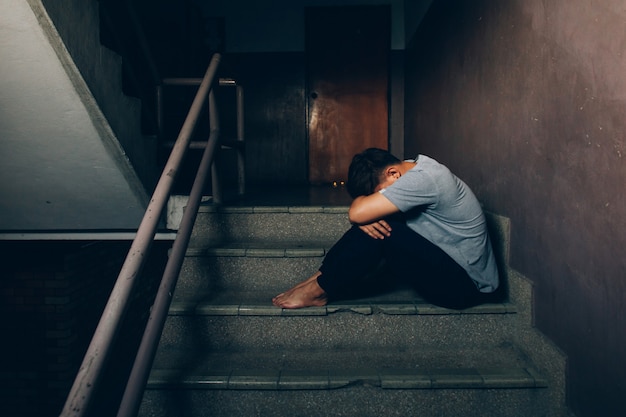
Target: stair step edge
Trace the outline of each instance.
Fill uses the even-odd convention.
[[[265,247],[258,245],[247,245],[247,247],[242,247],[231,243],[218,247],[200,248],[196,247],[187,249],[185,256],[190,257],[243,257],[266,258],[289,258],[320,257],[324,256],[331,245],[325,245],[321,244],[316,247],[298,247],[295,245],[284,245],[281,247],[275,244],[270,244]]]
[[[198,213],[242,214],[276,213],[289,213],[293,214],[312,213],[339,214],[348,214],[349,206],[324,206],[320,205],[302,206],[296,205],[292,206],[288,205],[264,206],[265,205],[233,206],[200,205]]]
[[[423,369],[395,368],[391,369],[360,369],[342,370],[326,369],[304,370],[282,370],[252,369],[210,370],[201,374],[183,375],[177,370],[154,369],[148,381],[147,389],[164,389],[179,388],[214,390],[328,390],[349,387],[355,385],[368,385],[386,389],[495,389],[544,388],[548,386],[546,379],[534,368],[457,368]]]
[[[266,303],[262,304],[214,304],[206,302],[192,302],[178,301],[171,304],[169,314],[175,316],[193,315],[218,316],[279,316],[283,317],[296,316],[326,316],[339,313],[355,313],[365,315],[379,314],[394,315],[462,315],[485,314],[517,314],[516,306],[507,302],[502,303],[484,304],[461,310],[455,310],[424,303],[361,303],[357,304],[341,303],[331,304],[320,307],[309,307],[297,309],[285,309],[276,307]]]

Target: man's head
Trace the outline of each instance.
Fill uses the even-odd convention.
[[[383,182],[385,170],[390,166],[400,164],[400,160],[385,150],[374,148],[370,148],[354,156],[350,165],[348,174],[347,189],[352,198],[367,195],[374,193],[377,187]]]

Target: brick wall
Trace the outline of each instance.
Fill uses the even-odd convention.
[[[2,337],[3,353],[0,357],[0,415],[7,417],[58,416],[122,264],[131,242],[108,242],[0,242],[0,333]],[[110,413],[100,404],[112,404],[120,396],[125,385],[119,381],[127,374],[133,358],[132,351],[140,339],[140,331],[146,321],[161,271],[167,259],[167,244],[161,243],[154,246],[146,267],[138,279],[130,309],[127,313],[118,338],[111,352],[110,363],[101,382],[102,389],[95,399],[99,411]]]

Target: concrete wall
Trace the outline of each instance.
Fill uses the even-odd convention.
[[[261,1],[239,0],[190,0],[202,7],[207,17],[223,17],[225,21],[225,42],[226,52],[233,53],[286,52],[303,52],[305,48],[305,36],[304,27],[306,7],[331,6],[369,5],[390,4],[392,12],[392,22],[391,45],[392,49],[403,49],[405,37],[404,30],[404,0],[283,0]],[[424,0],[415,2],[421,4]]]
[[[55,31],[40,7],[37,16],[26,0],[0,0],[0,231],[91,230],[114,229],[134,229],[139,225],[144,209],[145,193],[116,139],[96,106],[95,102],[59,40],[54,41],[48,36]],[[74,70],[74,79],[69,75]]]
[[[626,243],[626,4],[621,0],[594,1],[590,0],[475,0],[436,0],[415,35],[406,45],[406,156],[421,152],[439,159],[469,183],[488,209],[512,219],[511,265],[535,283],[535,324],[569,356],[569,403],[580,416],[615,416],[623,412],[626,389],[626,258],[623,254]]]
[[[157,165],[158,140],[142,128],[141,116],[144,104],[140,99],[126,94],[123,81],[123,60],[119,53],[101,45],[101,29],[100,2],[92,0],[26,0],[40,16],[40,23],[50,19],[54,27],[53,32],[47,31],[54,47],[57,42],[62,43],[62,59],[66,54],[71,62],[70,69],[76,68],[70,74],[72,80],[79,78],[87,87],[89,96],[97,102],[98,110],[106,119],[106,123],[123,149],[134,170],[133,175],[139,178],[141,187],[147,192],[151,194],[160,175],[160,170]],[[135,37],[127,36],[127,43],[132,45],[135,41]],[[147,102],[146,109],[152,109]],[[94,111],[89,106],[88,111]],[[47,29],[46,24],[41,27]]]

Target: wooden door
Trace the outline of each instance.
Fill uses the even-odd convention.
[[[306,9],[306,33],[309,159],[309,183],[320,184],[346,180],[348,167],[353,155],[369,147],[388,148],[388,100],[390,33],[390,10],[388,6],[350,6],[346,7],[315,7]]]

